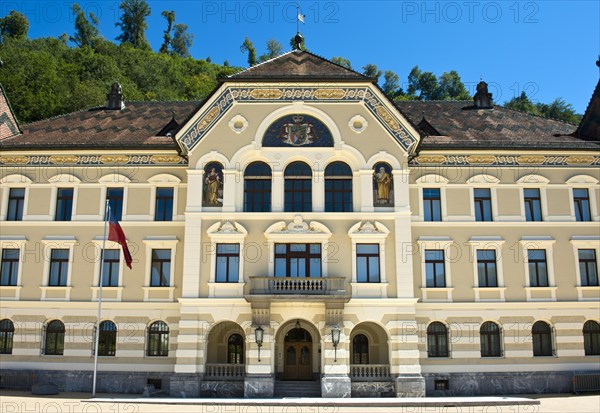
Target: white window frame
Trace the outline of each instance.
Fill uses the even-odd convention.
[[[143,288],[144,294],[144,301],[173,301],[175,287],[174,283],[176,267],[176,248],[179,241],[175,236],[167,236],[151,237],[145,237],[143,241],[145,245],[146,263],[145,279]],[[166,287],[150,286],[151,277],[152,255],[152,249],[171,249],[171,270],[169,276],[169,286]],[[163,292],[168,291],[168,298],[151,298],[152,292]]]
[[[18,301],[20,298],[20,293],[23,286],[22,283],[22,277],[23,265],[25,261],[25,247],[28,239],[24,236],[0,236],[0,263],[2,259],[2,250],[7,249],[19,249],[19,260],[17,272],[17,282],[15,286],[0,286],[0,291],[12,292],[12,296],[6,296],[3,294],[0,295],[0,300],[13,300]]]
[[[436,302],[452,302],[452,293],[454,289],[452,285],[451,268],[451,264],[448,260],[448,250],[454,243],[453,239],[446,237],[420,237],[417,241],[421,258],[421,289],[423,301]],[[446,286],[444,287],[426,287],[426,250],[444,250],[444,267]],[[446,299],[432,299],[428,298],[428,292],[446,292]]]
[[[470,184],[471,211],[472,220],[479,223],[476,219],[474,189],[489,189],[491,198],[491,208],[492,222],[496,222],[498,214],[497,191],[500,181],[498,178],[488,174],[479,174],[473,176],[467,180],[467,184]]]
[[[599,191],[598,186],[599,181],[595,178],[587,175],[575,175],[565,182],[571,187],[569,188],[571,219],[576,223],[576,216],[574,206],[574,199],[573,190],[581,188],[583,189],[587,189],[589,197],[590,207],[591,222],[595,222],[600,221],[600,212],[596,200],[595,191]],[[583,223],[587,221],[582,221]]]
[[[555,217],[548,214],[546,189],[550,181],[546,178],[540,175],[534,174],[529,174],[520,178],[517,182],[520,186],[520,198],[521,220],[525,222],[535,223],[538,222],[547,222],[559,220],[563,220],[564,217]],[[541,221],[526,221],[526,215],[524,199],[524,189],[538,189],[540,194],[540,200],[542,219]]]
[[[505,301],[505,289],[502,256],[502,252],[505,241],[501,236],[480,236],[478,237],[471,237],[467,243],[470,247],[471,256],[471,261],[473,265],[473,277],[475,297],[475,301]],[[496,271],[498,287],[482,287],[479,285],[477,251],[478,250],[494,250],[496,257]],[[498,299],[481,298],[481,292],[485,292],[497,292],[498,296]]]
[[[521,237],[520,243],[522,249],[525,277],[525,288],[527,297],[527,301],[556,301],[556,290],[553,253],[553,246],[556,241],[552,237],[546,236]],[[534,287],[530,286],[529,262],[528,257],[528,250],[535,250],[533,249],[545,250],[548,281],[548,287]],[[547,291],[551,296],[547,298],[532,298],[532,292]]]
[[[148,179],[148,181],[151,185],[151,200],[150,211],[151,221],[161,223],[179,221],[183,219],[178,214],[178,195],[181,184],[181,180],[175,176],[170,174],[157,174]],[[173,209],[172,221],[155,221],[156,205],[156,196],[158,188],[173,188],[173,200],[172,211]]]
[[[223,221],[214,224],[208,228],[207,233],[211,243],[210,265],[209,280],[208,284],[209,288],[209,297],[242,297],[245,283],[244,276],[244,242],[248,232],[243,226],[234,221]],[[238,283],[216,283],[216,260],[217,244],[239,244],[239,258],[238,279]]]
[[[446,191],[449,180],[444,176],[437,174],[426,174],[416,180],[416,184],[418,184],[419,212],[418,221],[430,223],[433,222],[448,222],[448,216],[446,202]],[[423,190],[424,188],[433,189],[440,189],[441,221],[425,221],[424,216],[424,205]]]
[[[78,243],[76,237],[72,236],[66,236],[64,237],[47,237],[41,240],[43,247],[44,267],[42,275],[41,291],[42,289],[41,301],[70,301],[70,295],[72,287],[72,273],[74,248]],[[51,254],[53,249],[69,249],[69,258],[67,270],[67,281],[65,286],[49,286],[50,268]],[[48,291],[63,291],[65,296],[62,298],[48,298],[47,295]]]
[[[101,185],[102,191],[101,189],[100,210],[100,217],[103,221],[106,208],[107,192],[109,188],[123,188],[122,215],[120,221],[127,221],[128,187],[131,182],[129,178],[121,174],[116,173],[105,175],[98,180]],[[90,216],[82,216],[81,219],[92,219],[98,217]]]
[[[115,295],[114,299],[103,294],[102,301],[122,301],[123,281],[124,257],[121,245],[113,241],[106,240],[105,249],[108,250],[115,249],[119,250],[119,263],[118,286],[114,287],[106,286],[102,286],[103,292],[111,292]],[[98,237],[92,241],[95,249],[94,262],[94,272],[93,285],[90,287],[92,291],[92,301],[97,301],[99,292],[100,274],[102,266],[101,260],[103,240],[101,237]]]
[[[600,294],[600,286],[581,286],[581,275],[579,265],[579,258],[578,249],[590,249],[595,250],[597,270],[600,270],[599,266],[600,262],[600,237],[596,236],[573,236],[570,241],[571,242],[574,256],[576,280],[576,287],[578,294],[578,301],[597,301]]]
[[[49,220],[55,222],[71,222],[80,220],[77,214],[78,200],[78,189],[81,183],[81,180],[75,176],[70,174],[59,174],[49,178],[48,183],[52,184],[50,210]],[[73,188],[72,212],[70,221],[56,221],[55,217],[57,204],[58,188]],[[83,216],[84,220],[87,216]]]
[[[386,226],[377,221],[361,221],[351,227],[348,233],[352,243],[352,279],[351,284],[353,297],[374,297],[387,298],[387,293],[388,283],[386,273],[386,265],[385,242],[390,232]],[[380,279],[379,283],[357,282],[357,244],[377,244],[379,247],[379,261]]]
[[[18,189],[25,188],[23,207],[22,221],[27,221],[27,212],[29,193],[29,188],[33,181],[25,175],[19,174],[12,174],[0,179],[2,195],[2,203],[0,206],[0,221],[6,221],[6,223],[17,222],[21,221],[7,221],[9,199],[10,189]]]

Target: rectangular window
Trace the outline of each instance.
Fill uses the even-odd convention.
[[[173,210],[174,188],[168,188],[157,188],[156,191],[155,216],[155,221],[173,221]]]
[[[150,286],[155,287],[170,287],[171,259],[171,249],[152,249],[151,274],[151,281]]]
[[[20,249],[2,249],[1,263],[0,272],[0,286],[17,286],[19,259]]]
[[[583,221],[591,221],[590,204],[589,194],[588,189],[584,188],[577,188],[573,190],[574,207],[576,216],[576,221],[582,222]]]
[[[116,249],[108,249],[103,251],[103,257],[102,280],[103,280],[102,287],[115,287],[119,286],[119,276],[120,254],[120,250]]]
[[[275,277],[291,277],[295,278],[316,277],[321,277],[321,244],[275,244]]]
[[[426,250],[425,253],[426,279],[426,287],[430,288],[441,287],[446,287],[445,276],[444,250]]]
[[[73,188],[59,188],[57,192],[57,198],[55,218],[56,221],[70,221],[72,216],[72,212],[73,196],[74,191]]]
[[[50,270],[48,286],[66,286],[67,284],[68,271],[69,259],[69,249],[52,249],[51,252],[50,266]]]
[[[498,287],[497,277],[497,273],[496,254],[495,250],[477,250],[477,259],[478,277],[479,287]]]
[[[530,285],[532,287],[548,287],[549,285],[547,268],[546,255],[546,250],[541,250],[531,249],[527,251],[528,253],[528,262]]]
[[[592,249],[579,249],[578,251],[579,265],[581,281],[581,286],[599,286],[598,273],[596,257],[596,251]]]
[[[8,207],[6,221],[21,221],[23,216],[24,205],[25,189],[23,188],[11,188],[9,193]]]
[[[122,217],[123,203],[123,195],[124,191],[123,188],[107,188],[107,192],[106,197],[109,203],[110,212],[112,218],[121,221]]]
[[[216,259],[216,269],[215,278],[216,282],[232,282],[234,283],[239,281],[239,270],[240,248],[240,244],[217,244]]]
[[[482,222],[485,221],[492,221],[491,193],[490,189],[484,188],[475,188],[474,191],[474,205],[475,209],[476,221]]]
[[[528,188],[524,190],[524,200],[526,216],[526,220],[531,222],[536,221],[542,221],[542,213],[541,204],[540,189],[535,189]]]
[[[424,188],[423,191],[424,218],[425,221],[442,221],[441,208],[441,200],[440,189]]]
[[[357,267],[356,272],[357,278],[357,282],[363,282],[376,283],[380,282],[380,267],[379,244],[356,244],[356,253]]]

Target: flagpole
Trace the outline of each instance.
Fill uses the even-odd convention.
[[[297,33],[299,33],[299,25],[300,21],[299,19],[300,13],[300,9],[299,0],[297,0],[297,14],[296,18],[297,22]]]
[[[99,347],[100,324],[101,320],[102,289],[103,283],[104,264],[103,264],[106,241],[107,225],[109,217],[109,213],[110,209],[109,204],[109,199],[107,199],[105,208],[103,238],[102,247],[100,257],[100,264],[99,287],[98,297],[97,320],[95,334],[94,362],[93,377],[92,397],[95,397],[96,393],[97,374]]]

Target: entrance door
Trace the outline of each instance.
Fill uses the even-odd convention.
[[[309,333],[305,329],[292,329],[286,336],[284,342],[284,380],[312,380],[312,339]]]

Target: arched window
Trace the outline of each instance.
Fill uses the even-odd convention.
[[[117,327],[112,321],[108,320],[100,323],[100,332],[98,346],[98,356],[115,356],[116,350],[116,343]]]
[[[285,189],[284,212],[312,212],[312,172],[309,166],[303,162],[293,162],[287,166],[284,173],[285,181]]]
[[[486,322],[481,325],[480,330],[481,357],[501,357],[501,346],[500,341],[501,339],[499,326],[493,322]]]
[[[0,354],[12,354],[13,343],[14,329],[14,325],[12,321],[8,319],[3,319],[5,320],[0,321]]]
[[[369,345],[368,338],[363,334],[357,334],[353,339],[352,345],[353,353],[353,364],[369,364]]]
[[[230,364],[243,364],[244,346],[244,341],[243,337],[239,334],[236,333],[229,336],[228,343],[228,357],[227,362]]]
[[[449,353],[448,348],[448,334],[447,327],[443,324],[439,322],[433,322],[428,326],[427,331],[428,357],[448,357]]]
[[[49,322],[46,327],[45,338],[44,355],[63,355],[64,350],[64,346],[65,326],[60,320],[54,320]]]
[[[600,355],[600,325],[597,321],[590,320],[585,323],[583,329],[584,343],[585,355],[588,356],[596,355]]]
[[[148,329],[148,341],[147,356],[168,356],[169,336],[169,328],[167,324],[162,321],[157,321],[152,323]]]
[[[352,212],[353,208],[352,189],[352,172],[349,166],[343,162],[338,161],[329,164],[325,169],[325,212]]]
[[[249,212],[271,212],[271,187],[272,183],[271,178],[272,176],[271,169],[265,162],[252,162],[246,169],[244,173],[244,211]]]
[[[553,356],[552,347],[552,336],[551,327],[546,323],[542,321],[539,321],[533,324],[532,330],[533,350],[533,356]]]
[[[222,207],[223,203],[223,166],[218,162],[210,162],[205,166],[204,171],[203,194],[203,206],[208,207]]]

